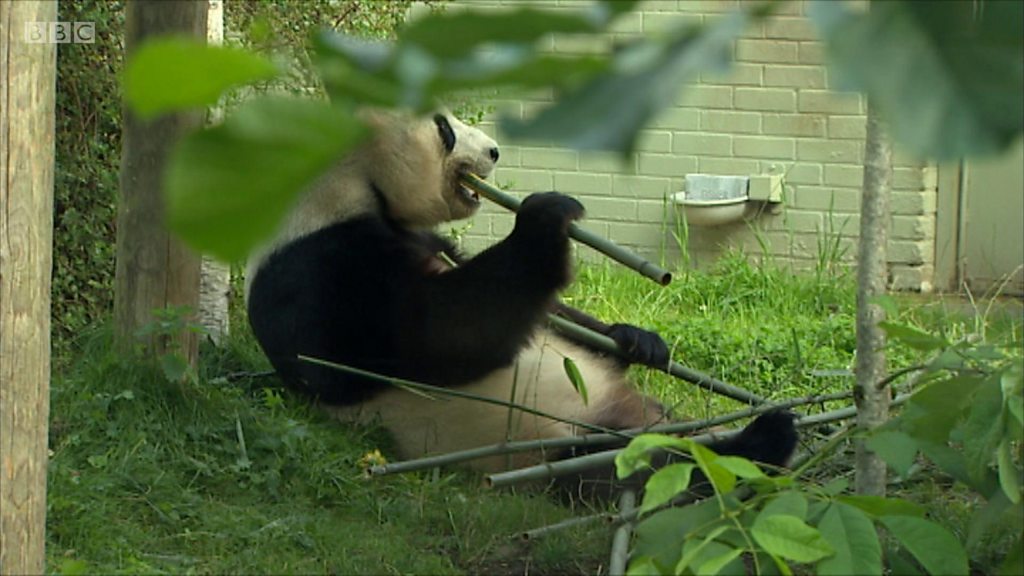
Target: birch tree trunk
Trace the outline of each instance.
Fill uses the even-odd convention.
[[[219,344],[230,331],[229,312],[229,296],[231,277],[229,265],[208,256],[202,256],[200,276],[199,310],[198,317],[199,323],[204,327],[214,343]],[[223,0],[209,0],[207,23],[207,42],[212,45],[222,45],[224,36],[224,7]],[[212,124],[218,123],[222,120],[223,110],[219,105],[210,109],[208,122]]]
[[[162,182],[164,163],[171,149],[182,135],[201,126],[205,115],[199,112],[169,114],[148,122],[140,120],[127,108],[123,113],[123,137],[120,193],[118,218],[114,310],[115,335],[122,348],[128,350],[137,339],[138,330],[154,321],[153,310],[185,307],[195,313],[198,307],[200,258],[169,233],[164,224]],[[126,6],[125,54],[130,57],[146,39],[160,35],[175,34],[205,39],[208,3],[188,0],[130,0]],[[182,331],[180,335],[157,334],[142,343],[157,354],[172,350],[182,354],[189,363],[195,365],[199,339],[193,331]]]
[[[45,523],[50,364],[50,314],[51,294],[56,44],[49,42],[45,25],[57,21],[56,0],[23,2],[0,0],[0,574],[40,574],[45,570]]]
[[[887,242],[890,219],[889,203],[892,179],[892,155],[891,144],[882,121],[869,100],[867,114],[867,130],[865,144],[864,171],[857,270],[857,312],[856,323],[857,339],[856,380],[854,394],[858,413],[857,424],[863,430],[871,430],[882,424],[888,419],[890,388],[877,389],[877,384],[886,376],[885,334],[878,324],[885,319],[884,309],[872,300],[886,293],[887,279]],[[886,465],[862,440],[857,442],[855,462],[855,486],[858,494],[883,496],[885,492]]]

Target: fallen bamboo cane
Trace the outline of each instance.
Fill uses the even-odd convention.
[[[599,236],[574,224],[569,224],[569,237],[589,246],[622,264],[653,280],[663,286],[669,284],[671,280],[671,273],[645,259],[633,252],[619,246],[607,239]],[[486,198],[513,212],[518,211],[520,201],[491,185],[474,174],[467,173],[462,176],[461,180],[464,185]]]

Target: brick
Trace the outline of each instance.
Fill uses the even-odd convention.
[[[908,266],[896,264],[890,267],[890,276],[891,280],[890,289],[897,291],[914,291],[924,293],[928,293],[933,292],[934,266],[927,264]]]
[[[656,116],[650,124],[650,128],[659,129],[684,130],[697,130],[700,126],[700,111],[692,108],[679,108],[673,107],[665,110]]]
[[[554,182],[555,190],[565,193],[573,194],[575,193],[586,194],[609,194],[611,191],[611,175],[603,174],[569,173],[554,172]]]
[[[550,190],[554,189],[554,180],[551,172],[544,170],[532,170],[521,168],[504,168],[499,165],[492,179],[505,189],[516,191],[527,191]]]
[[[761,64],[735,62],[724,71],[715,70],[702,72],[700,76],[701,82],[707,84],[716,84],[739,85],[761,86],[763,82],[765,65]]]
[[[602,35],[554,35],[553,52],[569,54],[584,54],[591,55],[607,53],[612,47],[612,41],[610,37]]]
[[[821,139],[800,139],[797,145],[797,159],[804,161],[815,161],[831,163],[845,163],[861,165],[863,152],[863,143],[854,141],[833,141]]]
[[[660,201],[648,200],[637,202],[637,209],[638,213],[637,220],[640,222],[655,223],[667,223],[671,221],[674,208],[669,199],[666,198]]]
[[[669,153],[672,148],[672,136],[670,132],[660,131],[644,130],[638,139],[636,146],[636,151]]]
[[[691,154],[717,156],[730,156],[732,152],[732,137],[728,135],[701,133],[678,132],[673,139],[672,152],[676,154]]]
[[[760,163],[756,160],[746,159],[726,158],[700,157],[698,165],[699,173],[709,174],[746,176],[752,174],[757,174],[761,172],[760,167]]]
[[[733,107],[733,88],[728,86],[720,86],[698,85],[690,83],[684,86],[677,100],[677,103],[684,106],[689,106],[699,108],[715,108],[717,109]]]
[[[796,110],[797,97],[795,91],[790,89],[737,87],[735,91],[735,107],[740,110],[772,111],[791,112]]]
[[[736,41],[736,60],[743,62],[768,63],[798,63],[798,43],[793,41],[745,39],[741,38]]]
[[[846,92],[842,93],[822,90],[801,90],[798,96],[798,102],[797,109],[802,112],[833,114],[863,114],[862,100],[859,94]]]
[[[638,171],[642,174],[656,176],[668,176],[682,178],[685,174],[696,172],[697,158],[692,156],[684,156],[676,154],[639,153],[638,158]],[[674,144],[679,140],[674,139]]]
[[[823,116],[808,114],[763,114],[763,133],[771,135],[778,135],[812,137],[824,137],[826,133],[826,121]]]
[[[612,194],[617,197],[660,199],[671,192],[672,186],[672,178],[648,176],[645,171],[645,175],[615,174],[612,178]],[[675,156],[665,156],[670,159]],[[685,173],[679,173],[680,177]]]
[[[625,158],[620,154],[611,152],[591,151],[581,151],[578,160],[579,171],[584,172],[613,173],[611,174],[634,172],[636,168],[635,161],[635,154]]]
[[[916,241],[890,240],[888,248],[888,261],[892,263],[913,264],[911,265],[922,264],[931,259],[930,253],[934,252],[934,243],[928,240]]]
[[[661,228],[658,224],[644,223],[636,223],[614,222],[609,224],[609,238],[616,243],[637,246],[657,246],[661,239]]]
[[[765,20],[764,32],[766,39],[799,40],[816,40],[819,38],[815,27],[808,19],[800,17],[792,17],[780,16]]]
[[[805,163],[801,162],[784,167],[779,170],[783,175],[785,184],[797,184],[820,185],[823,181],[823,168],[821,164]]]
[[[896,167],[893,171],[893,179],[892,184],[893,190],[903,190],[917,192],[926,189],[925,182],[926,172],[924,167],[919,166],[913,167]]]
[[[703,15],[687,13],[659,12],[654,12],[646,11],[642,13],[642,28],[644,33],[654,33],[659,34],[674,31],[677,29],[689,26],[701,26],[704,21]]]
[[[635,201],[631,199],[591,197],[586,200],[587,218],[597,220],[624,221],[636,221],[637,217],[637,205]]]
[[[562,170],[577,170],[578,166],[578,156],[577,152],[573,150],[553,148],[527,148],[525,147],[521,149],[521,160],[523,165],[532,168],[542,168]]]
[[[842,164],[830,164],[825,166],[824,175],[824,184],[832,186],[838,186],[856,188],[860,189],[863,185],[863,172],[864,170],[862,166]]]
[[[764,71],[764,85],[772,87],[784,87],[803,88],[824,89],[826,85],[825,69],[816,66],[767,65]]]
[[[609,29],[612,34],[636,34],[643,31],[643,13],[638,11],[633,11],[619,16]],[[588,7],[590,6],[588,0]]]
[[[795,207],[807,210],[817,210],[835,213],[855,213],[859,211],[860,203],[860,191],[855,189],[806,186],[798,186],[795,191]]]
[[[935,225],[934,216],[911,216],[893,215],[892,220],[890,234],[890,238],[897,239],[918,240],[933,239],[935,235]]]
[[[704,131],[715,132],[756,134],[761,132],[761,114],[753,112],[719,111],[710,110],[700,113],[700,129]]]
[[[863,116],[833,116],[828,118],[828,137],[832,139],[849,139],[864,140],[866,136],[866,118]]]
[[[729,12],[738,9],[740,6],[738,0],[688,0],[677,3],[660,0],[653,0],[646,2],[641,6],[643,10],[652,9],[648,6],[656,6],[662,9],[669,9],[702,14],[710,12]]]
[[[736,136],[733,140],[733,147],[734,155],[738,157],[779,159],[790,160],[795,159],[796,145],[794,140],[790,138],[747,136]]]
[[[806,233],[818,232],[822,227],[822,213],[815,211],[805,211],[786,207],[788,208],[783,212],[783,217],[777,224],[780,228],[797,233],[801,232]]]
[[[798,45],[798,61],[800,64],[815,65],[825,64],[827,60],[823,42],[813,41],[801,41]]]
[[[893,215],[910,215],[915,216],[919,215],[934,214],[936,211],[936,193],[932,191],[920,192],[906,192],[894,191],[890,200],[890,210]]]

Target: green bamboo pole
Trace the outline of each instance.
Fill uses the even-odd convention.
[[[599,236],[574,224],[570,224],[569,231],[570,237],[595,249],[622,264],[653,280],[663,286],[669,284],[672,278],[671,273],[652,263],[633,252],[619,246],[607,239]],[[521,202],[516,198],[504,192],[488,183],[474,174],[467,173],[462,176],[461,180],[464,185],[486,198],[513,212],[517,212]]]

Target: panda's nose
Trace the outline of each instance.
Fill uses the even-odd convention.
[[[497,147],[493,147],[489,149],[489,155],[492,160],[492,161],[497,162],[499,158],[499,151]]]

